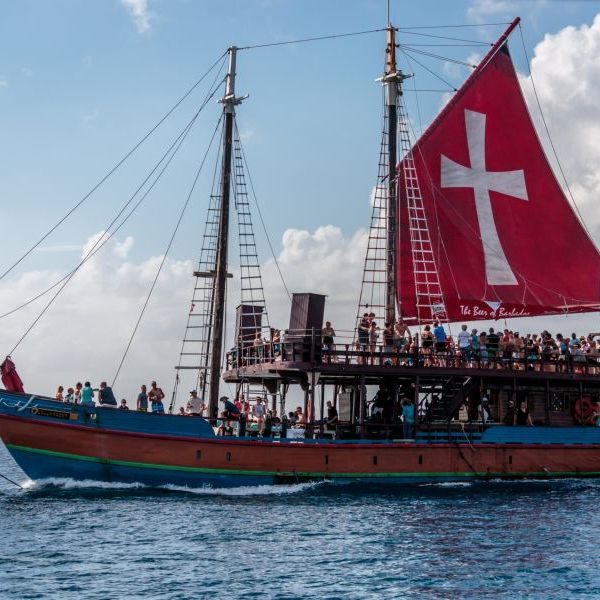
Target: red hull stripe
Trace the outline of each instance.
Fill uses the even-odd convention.
[[[456,472],[395,472],[373,473],[366,472],[346,473],[283,471],[265,471],[207,468],[192,467],[128,461],[103,459],[95,457],[39,449],[23,446],[8,444],[7,447],[11,450],[28,452],[60,458],[102,463],[118,466],[140,468],[215,474],[238,475],[287,476],[330,478],[360,478],[439,477],[491,478],[538,477],[544,478],[553,477],[585,476],[594,477],[600,476],[600,471],[583,472],[579,471],[558,471],[549,473],[545,471],[507,472]]]

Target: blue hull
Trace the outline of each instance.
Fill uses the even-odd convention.
[[[216,488],[248,486],[270,485],[275,483],[273,476],[260,476],[198,473],[198,474],[183,471],[125,466],[59,457],[41,456],[34,453],[9,448],[9,451],[22,470],[34,481],[58,479],[72,479],[78,481],[93,481],[111,483],[137,483],[145,486],[156,487],[171,485],[193,488],[208,486]]]

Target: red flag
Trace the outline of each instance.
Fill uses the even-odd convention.
[[[600,255],[572,210],[547,161],[529,115],[506,44],[492,50],[419,140],[412,151],[447,316],[451,320],[471,320],[600,310]],[[415,234],[409,231],[406,184],[408,163],[406,158],[400,165],[398,292],[403,316],[430,320],[439,298],[416,298],[413,271],[423,272],[424,265],[414,262]]]
[[[4,362],[0,366],[1,378],[6,390],[12,392],[24,392],[23,384],[16,370],[15,365],[10,356],[7,356]]]

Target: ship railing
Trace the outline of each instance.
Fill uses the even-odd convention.
[[[590,355],[562,355],[557,353],[532,355],[525,351],[506,354],[501,351],[481,353],[476,350],[462,351],[452,346],[441,352],[423,346],[419,343],[409,349],[381,344],[360,344],[352,338],[352,332],[343,332],[336,336],[334,343],[325,343],[319,330],[289,330],[280,340],[263,340],[257,345],[254,339],[239,340],[238,345],[230,350],[226,356],[228,369],[280,362],[323,364],[356,365],[367,367],[413,367],[455,369],[505,370],[595,375],[600,374],[600,356]]]

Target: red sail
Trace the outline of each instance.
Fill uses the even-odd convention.
[[[573,212],[547,161],[529,115],[507,47],[504,42],[496,46],[446,106],[413,148],[412,154],[421,192],[442,295],[443,309],[449,321],[472,320],[600,310],[600,255]],[[401,314],[407,318],[431,319],[437,310],[421,308],[441,303],[439,298],[416,298],[414,273],[430,269],[414,262],[415,234],[412,242],[408,224],[406,159],[400,164],[398,292]]]

